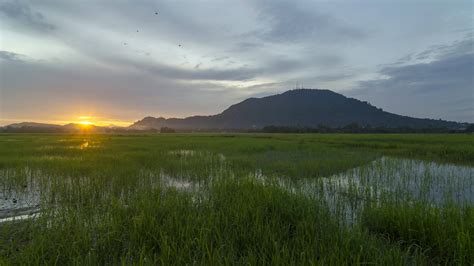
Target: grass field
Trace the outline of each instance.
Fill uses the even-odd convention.
[[[386,135],[316,134],[312,135],[220,134],[90,135],[54,135],[0,134],[0,264],[213,264],[389,264],[449,264],[472,265],[474,260],[474,135]]]

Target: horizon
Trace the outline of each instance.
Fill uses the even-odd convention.
[[[113,121],[103,121],[96,117],[90,116],[82,116],[76,117],[76,119],[72,121],[57,121],[53,122],[33,121],[20,121],[3,125],[0,124],[0,127],[4,126],[6,127],[12,125],[18,124],[27,123],[64,126],[71,125],[75,125],[79,126],[83,129],[87,129],[91,126],[106,127],[123,127],[121,128],[129,127],[149,117],[153,118],[176,119],[184,119],[195,116],[207,116],[205,115],[195,114],[184,117],[181,117],[145,116],[135,120],[133,122]],[[264,96],[247,98],[248,99],[261,99],[280,95],[285,94],[289,92],[300,91],[327,91],[331,92],[336,93],[346,98],[351,99],[356,99],[333,91],[324,89],[298,88],[294,88],[277,94]],[[232,106],[239,104],[245,101],[246,100],[236,103],[217,113],[208,115],[209,116],[219,115],[225,111]],[[457,121],[441,120],[443,121],[460,123],[461,124],[469,124],[469,122]],[[431,118],[415,117],[410,118],[423,119],[429,119]],[[373,106],[370,102],[364,102],[366,103]]]
[[[214,115],[247,98],[274,95],[299,87],[326,89],[372,104],[388,112],[411,117],[474,123],[474,47],[472,10],[474,5],[471,1],[448,2],[444,1],[364,1],[360,2],[344,1],[329,2],[313,1],[192,1],[193,7],[189,8],[190,1],[139,1],[131,3],[125,1],[81,2],[8,0],[0,3],[1,34],[0,51],[0,126],[21,122],[32,122],[58,124],[79,123],[85,124],[127,126],[147,116],[182,118],[194,115]]]

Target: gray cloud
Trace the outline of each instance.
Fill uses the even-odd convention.
[[[197,80],[230,81],[245,81],[256,77],[260,70],[243,67],[241,68],[225,69],[221,70],[212,68],[213,69],[201,69],[199,64],[192,69],[187,69],[164,65],[154,62],[135,61],[122,59],[118,59],[114,62],[122,62],[122,67],[127,68],[133,67],[138,70],[170,79],[183,80]]]
[[[380,73],[390,78],[386,80],[367,81],[360,84],[364,87],[370,87],[376,84],[382,83],[387,88],[402,88],[413,93],[430,93],[439,90],[449,90],[467,88],[473,89],[473,70],[474,54],[465,54],[447,58],[428,63],[386,68],[382,69]]]
[[[471,113],[472,93],[466,89],[472,80],[465,79],[472,60],[472,36],[451,45],[430,45],[460,38],[470,31],[454,31],[465,27],[473,18],[468,11],[470,3],[457,5],[445,3],[428,5],[422,1],[415,4],[391,4],[375,1],[352,2],[347,1],[267,0],[234,1],[230,0],[181,1],[165,0],[157,2],[148,0],[122,1],[0,0],[2,47],[0,53],[0,87],[2,116],[12,118],[29,110],[31,115],[44,112],[43,118],[48,120],[48,114],[60,113],[79,102],[107,110],[111,117],[127,119],[148,115],[181,116],[185,114],[211,114],[220,111],[228,105],[252,95],[267,95],[294,88],[295,84],[337,90],[358,87],[352,92],[374,100],[374,104],[405,114],[466,120]],[[436,111],[430,102],[436,102],[441,108]],[[378,74],[385,78],[365,80]],[[418,51],[423,47],[429,47],[425,52]]]
[[[4,17],[11,21],[20,25],[27,28],[32,29],[39,31],[50,31],[55,29],[55,26],[47,22],[42,13],[37,11],[33,11],[29,5],[22,1],[17,0],[9,1],[7,0],[6,2],[0,3],[0,13]]]
[[[319,75],[315,77],[315,80],[322,82],[326,82],[339,81],[345,79],[350,78],[355,76],[355,73],[347,73],[343,72],[341,73],[333,74],[329,74]]]
[[[0,90],[2,96],[0,100],[0,111],[1,117],[12,118],[30,117],[36,119],[43,117],[58,119],[57,116],[63,114],[73,114],[79,111],[93,110],[105,117],[119,117],[123,120],[134,120],[147,115],[166,116],[185,116],[195,114],[211,114],[223,109],[238,99],[242,98],[243,92],[235,88],[216,85],[205,81],[195,82],[187,82],[125,69],[107,70],[102,67],[85,67],[60,64],[54,65],[39,61],[2,61],[1,67]],[[25,79],[17,78],[21,76],[29,77]]]
[[[391,111],[404,114],[427,115],[431,118],[438,118],[474,122],[473,108],[474,104],[474,52],[473,47],[474,43],[473,39],[466,39],[447,46],[436,46],[420,54],[424,55],[436,53],[433,62],[387,67],[382,68],[379,73],[387,78],[361,81],[358,86],[351,94],[368,100],[376,105],[384,106]]]
[[[470,34],[466,34],[466,38],[456,41],[452,44],[448,45],[432,45],[430,48],[413,56],[418,60],[440,59],[444,58],[455,57],[461,54],[466,54],[473,53],[474,49],[473,38],[473,33],[468,33]]]
[[[228,56],[224,56],[222,57],[218,57],[211,60],[211,62],[217,62],[229,59],[231,58]]]
[[[0,59],[6,61],[23,61],[25,57],[24,55],[12,52],[6,51],[1,51],[0,49]]]
[[[360,39],[366,37],[366,32],[349,26],[342,21],[330,15],[319,13],[315,6],[308,2],[284,1],[279,0],[275,1],[266,1],[258,1],[258,7],[260,11],[260,17],[262,21],[269,24],[269,28],[254,33],[265,40],[280,42],[297,42],[303,40],[317,40],[323,42],[329,42]]]

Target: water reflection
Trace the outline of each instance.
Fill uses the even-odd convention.
[[[419,202],[433,206],[441,206],[447,204],[455,205],[462,208],[474,204],[474,168],[449,164],[440,164],[417,160],[383,157],[369,164],[349,170],[343,173],[324,178],[300,179],[296,181],[286,178],[273,179],[273,183],[293,193],[300,193],[326,203],[336,217],[344,217],[347,223],[355,222],[365,205],[370,204],[382,205],[387,202]],[[255,173],[255,177],[259,180],[267,179],[260,171]]]
[[[20,189],[8,188],[10,189],[4,188],[0,190],[0,223],[17,219],[23,219],[39,212],[40,208],[41,192],[37,189],[29,187],[26,189],[22,188]]]
[[[266,177],[260,169],[251,174],[250,178],[264,185],[276,185],[292,193],[305,195],[327,204],[337,217],[345,217],[345,222],[351,223],[357,220],[358,215],[367,203],[381,204],[392,201],[403,202],[421,202],[431,205],[440,206],[444,204],[454,204],[462,207],[474,205],[474,168],[449,164],[437,164],[433,162],[386,157],[382,157],[368,164],[328,177],[299,179]],[[30,181],[24,186],[17,187],[7,186],[6,182],[0,183],[0,223],[10,221],[15,218],[22,219],[36,217],[40,210],[41,199],[48,196],[48,191],[40,189],[31,171],[25,171]],[[167,175],[163,170],[157,171],[140,171],[139,178],[143,184],[138,187],[177,189],[198,196],[207,195],[213,183],[223,181],[230,178],[235,178],[229,168],[225,171],[215,173],[206,180],[199,182],[185,176],[175,176]],[[194,156],[197,152],[190,150],[178,150],[169,153],[179,157]],[[225,156],[219,154],[215,157],[223,168],[227,167]],[[8,175],[13,175],[6,170],[0,173],[1,180],[6,180]],[[90,142],[81,143],[81,149],[91,148]],[[60,179],[62,184],[68,184],[68,178]]]
[[[88,148],[89,146],[89,142],[85,142],[81,144],[79,148],[80,149],[82,150]]]
[[[341,174],[322,179],[323,183],[327,190],[333,190],[350,195],[373,199],[382,200],[398,199],[422,201],[430,204],[439,205],[447,203],[452,203],[458,205],[474,204],[474,167],[460,166],[449,164],[440,164],[416,160],[383,157],[366,166],[356,168]]]

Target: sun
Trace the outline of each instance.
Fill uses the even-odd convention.
[[[95,124],[93,118],[90,116],[78,116],[76,122],[82,129],[87,129],[94,125]]]
[[[89,126],[93,124],[93,122],[89,121],[79,121],[78,124],[85,126]]]

